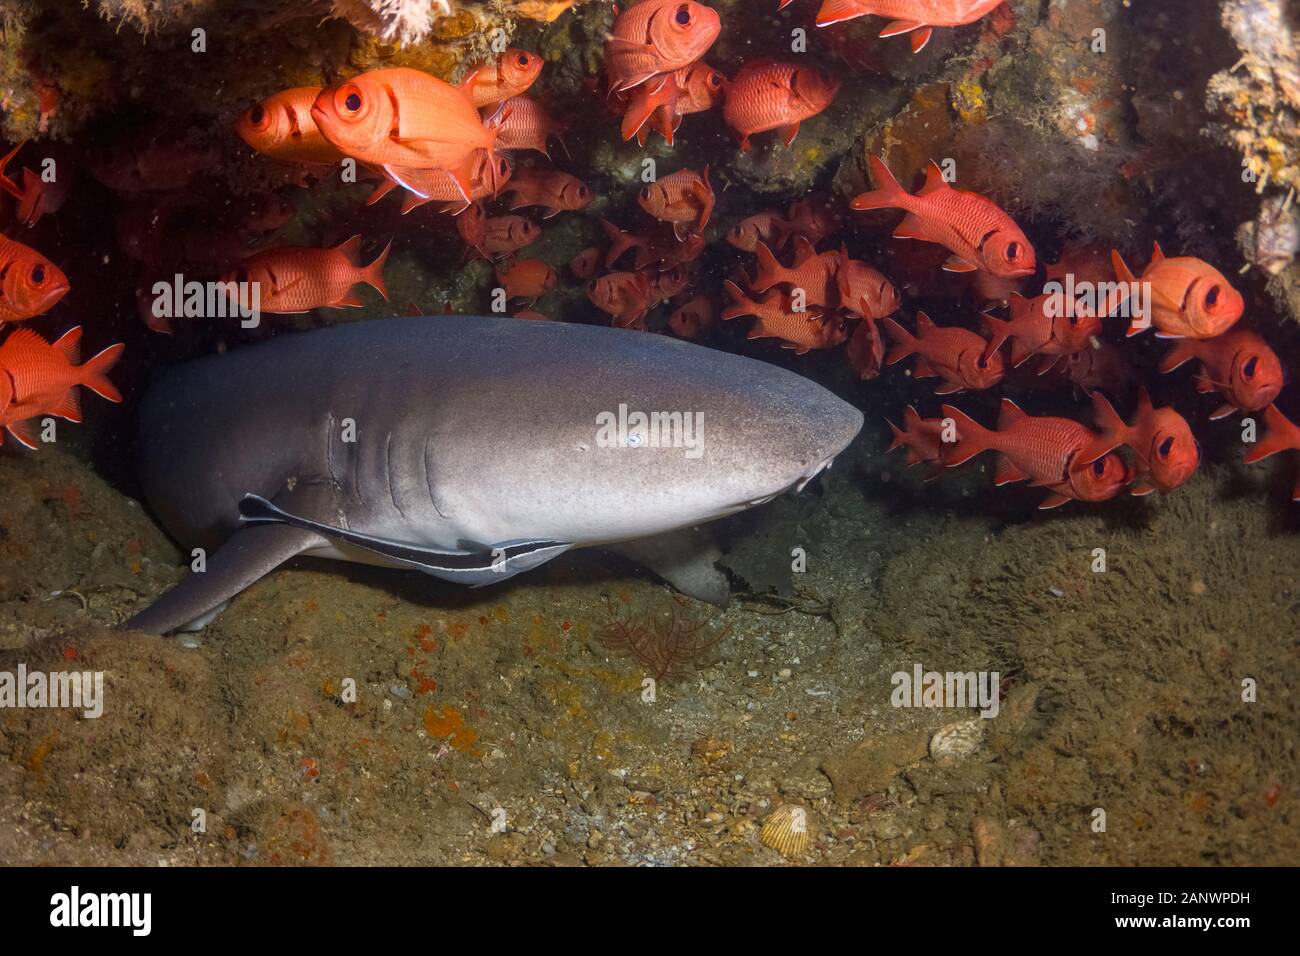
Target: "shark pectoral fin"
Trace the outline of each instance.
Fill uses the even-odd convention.
[[[319,535],[307,530],[277,524],[248,526],[239,530],[208,560],[204,571],[192,573],[178,585],[164,594],[148,608],[120,625],[120,629],[144,631],[161,634],[184,628],[194,622],[210,620],[221,607],[237,594],[290,559],[324,542]]]
[[[247,494],[241,499],[239,507],[241,518],[245,523],[255,525],[271,523],[291,526],[325,538],[344,542],[384,558],[387,562],[420,571],[453,582],[474,587],[479,587],[505,580],[514,575],[538,566],[572,547],[568,542],[519,540],[471,550],[446,550],[369,535],[359,531],[331,526],[286,511],[260,496]]]
[[[652,570],[681,593],[719,607],[726,607],[730,599],[730,583],[725,573],[715,565],[722,555],[709,532],[699,529],[685,528],[647,538],[635,540],[606,548]]]

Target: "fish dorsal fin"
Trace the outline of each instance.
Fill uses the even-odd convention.
[[[361,266],[360,258],[362,238],[360,234],[356,234],[334,248],[334,251],[341,253],[353,266]]]
[[[1001,399],[998,426],[999,431],[1005,430],[1021,419],[1026,417],[1026,413],[1012,400],[1005,397]]]
[[[951,188],[947,182],[941,169],[932,159],[926,170],[926,181],[918,195],[927,196]]]
[[[22,351],[42,351],[52,347],[37,332],[25,327],[21,327],[10,333],[8,337],[0,347],[0,359],[7,354],[13,354]]]
[[[916,317],[917,337],[919,338],[935,330],[937,327],[933,321],[926,313],[918,311]]]
[[[70,365],[77,365],[80,361],[80,346],[82,334],[81,326],[76,326],[66,332],[53,343],[52,347],[61,352]]]
[[[1159,243],[1154,241],[1152,257],[1150,262],[1148,268],[1157,266],[1164,262],[1166,257]]]
[[[805,236],[799,235],[794,236],[793,246],[795,251],[795,260],[796,264],[800,264],[808,259],[816,256],[817,254],[815,247]]]

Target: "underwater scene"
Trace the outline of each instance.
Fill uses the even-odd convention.
[[[1300,864],[1300,390],[1300,6],[1276,0],[0,0],[0,864],[23,866],[1255,866]]]

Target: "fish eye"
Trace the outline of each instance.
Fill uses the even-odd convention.
[[[711,73],[708,81],[710,85],[716,88],[721,86],[723,79],[721,74],[715,71],[716,72]]]
[[[44,283],[46,276],[45,267],[41,264],[36,264],[31,271],[31,280],[36,285],[40,285]]]
[[[1158,445],[1158,454],[1161,459],[1167,458],[1171,452],[1174,444],[1174,437],[1167,437]]]
[[[988,365],[988,360],[985,356],[981,354],[976,361],[977,367],[982,370],[987,369]]]
[[[1255,375],[1258,369],[1258,356],[1251,356],[1243,366],[1243,376],[1248,380],[1252,379]]]
[[[675,17],[676,22],[680,25],[685,26],[691,24],[691,13],[688,5],[683,4],[678,10]]]
[[[592,280],[588,285],[588,290],[590,293],[594,293],[598,291],[598,287],[599,283],[598,280]]]
[[[1104,456],[1093,462],[1091,468],[1094,476],[1098,478],[1104,477],[1106,470],[1106,460]]]
[[[1020,257],[1021,251],[1021,247],[1019,242],[1013,241],[1006,247],[1006,254],[1008,261],[1014,262]]]
[[[1205,299],[1205,303],[1207,307],[1213,309],[1218,303],[1220,296],[1220,286],[1214,285],[1207,293]]]
[[[527,67],[529,64],[529,55],[526,53],[521,53],[519,56],[517,61],[519,66],[523,67]]]
[[[588,188],[584,185],[579,187],[578,192],[579,196],[584,198],[588,196],[589,192]]]
[[[1076,314],[1072,314],[1067,317],[1070,327],[1077,327],[1079,323],[1079,319]]]
[[[266,118],[266,114],[261,105],[255,105],[250,110],[248,116],[249,122],[254,126],[261,126]]]
[[[356,113],[361,109],[363,102],[361,92],[355,85],[349,85],[340,89],[335,101],[342,110],[351,113]]]

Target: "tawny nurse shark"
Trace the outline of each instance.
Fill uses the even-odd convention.
[[[418,570],[472,587],[499,582],[577,547],[606,547],[646,564],[684,593],[723,604],[728,592],[711,543],[690,533],[695,526],[753,507],[807,483],[854,439],[864,420],[858,411],[812,381],[763,362],[638,331],[507,318],[439,316],[365,322],[276,337],[267,343],[178,366],[151,388],[142,405],[138,454],[145,497],[164,527],[186,548],[208,548],[206,565],[123,626],[160,633],[205,624],[242,590],[299,554]]]

